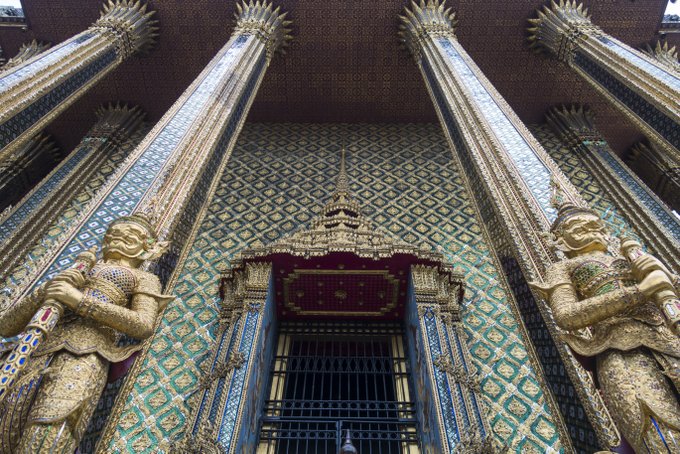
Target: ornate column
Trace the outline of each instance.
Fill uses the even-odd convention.
[[[163,238],[172,241],[172,247],[156,268],[163,282],[167,282],[197,216],[214,190],[214,179],[223,170],[273,53],[290,39],[284,15],[267,3],[257,2],[240,6],[234,31],[230,39],[121,166],[102,191],[84,208],[76,221],[62,235],[58,242],[28,268],[19,267],[7,276],[4,292],[0,297],[0,309],[13,304],[34,287],[68,265],[81,250],[97,245],[111,221],[135,211],[155,214],[153,221]],[[151,437],[162,439],[168,420],[145,420],[143,440],[128,440],[122,428],[127,422],[118,421],[119,413],[113,413],[100,446],[116,445],[116,449],[135,451]],[[187,412],[186,405],[181,399],[172,403],[173,411],[178,413]],[[125,396],[131,392],[129,388],[123,388]],[[129,380],[130,386],[135,386],[135,380]]]
[[[5,71],[15,67],[23,63],[34,56],[43,52],[50,48],[50,44],[39,42],[34,39],[30,42],[26,44],[22,44],[17,54],[6,62],[0,69],[0,71]]]
[[[41,134],[30,139],[10,155],[0,162],[0,210],[4,209],[20,200],[51,168],[61,160],[62,155],[49,136]]]
[[[639,142],[632,147],[627,154],[626,160],[636,164],[638,173],[642,175],[644,180],[648,182],[653,191],[673,209],[680,212],[680,163],[675,162],[671,159],[653,143],[647,143]]]
[[[7,71],[0,74],[0,103],[3,107],[0,117],[0,159],[10,154],[37,132],[41,130],[107,74],[132,55],[150,49],[157,35],[156,21],[150,19],[154,12],[146,12],[146,6],[131,0],[110,0],[104,6],[100,19],[85,31],[39,55]]]
[[[42,252],[55,242],[56,232],[65,229],[73,220],[73,214],[83,208],[84,200],[91,199],[142,138],[145,131],[144,114],[140,109],[117,104],[99,108],[96,113],[98,120],[72,152],[16,205],[6,210],[0,216],[0,274],[5,275],[21,262],[38,260]]]
[[[547,230],[557,215],[550,202],[551,178],[562,188],[568,188],[566,197],[579,206],[585,204],[574,188],[461,46],[455,37],[455,16],[438,0],[411,4],[402,20],[400,36],[411,51],[422,73],[456,160],[460,161],[485,223],[494,234],[494,245],[532,341],[544,368],[546,380],[550,384],[558,405],[548,395],[549,411],[546,415],[561,428],[560,446],[551,445],[551,449],[567,448],[573,443],[575,449],[598,450],[600,446],[617,446],[619,438],[591,378],[560,338],[546,302],[533,297],[526,280],[542,280],[545,269],[556,259],[541,231]],[[567,435],[565,424],[574,436]]]
[[[80,251],[96,245],[111,221],[134,211],[156,214],[154,221],[162,237],[173,242],[160,267],[161,281],[167,281],[198,211],[209,197],[214,177],[226,163],[261,80],[275,51],[290,39],[284,15],[264,2],[240,6],[235,30],[230,39],[121,166],[102,192],[80,213],[78,221],[62,235],[58,243],[27,271],[9,274],[6,278],[5,294],[0,295],[0,310],[61,269]]]
[[[680,73],[680,63],[677,55],[676,46],[669,47],[667,40],[663,42],[657,41],[654,47],[648,45],[640,50],[661,64],[666,66],[671,72]]]
[[[591,21],[584,6],[574,0],[560,0],[558,4],[553,0],[550,6],[537,11],[538,17],[530,20],[530,43],[533,48],[546,51],[569,66],[608,99],[666,153],[676,162],[680,162],[680,78],[678,73],[646,55],[629,47],[605,33]]]
[[[421,421],[422,425],[431,430],[423,430],[423,445],[433,446],[445,453],[457,453],[504,452],[492,435],[488,420],[500,405],[481,396],[481,377],[471,360],[461,319],[461,303],[464,298],[464,276],[447,267],[420,265],[411,265],[411,280],[405,318],[407,329],[409,357],[412,365],[413,377],[419,397],[429,391],[431,399],[419,399],[418,405],[433,405],[432,409],[421,410],[423,415],[431,415],[432,421]],[[459,409],[459,413],[445,409]]]
[[[593,125],[593,115],[590,110],[581,106],[573,106],[569,108],[552,108],[546,116],[547,122],[581,160],[585,168],[616,205],[618,209],[625,217],[628,223],[642,239],[647,246],[651,248],[656,256],[673,268],[676,273],[680,270],[676,261],[680,254],[680,220],[668,208],[614,153]]]

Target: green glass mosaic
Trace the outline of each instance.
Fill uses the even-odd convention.
[[[306,226],[331,196],[339,166],[340,148],[344,144],[348,152],[348,170],[352,190],[367,217],[381,229],[408,242],[439,250],[457,267],[468,274],[468,290],[464,320],[471,354],[482,379],[482,386],[496,436],[519,452],[543,452],[558,441],[558,433],[539,379],[504,288],[465,189],[445,139],[437,125],[246,124],[206,212],[198,220],[198,228],[174,285],[169,291],[177,296],[166,312],[139,371],[118,424],[106,450],[120,452],[144,452],[157,442],[156,451],[168,451],[169,443],[181,437],[191,411],[188,396],[199,380],[201,364],[206,358],[219,299],[217,293],[219,272],[243,248],[265,244]]]

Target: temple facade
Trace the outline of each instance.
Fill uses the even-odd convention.
[[[0,453],[596,453],[680,453],[680,73],[672,31],[658,35],[664,0],[643,5],[600,2],[555,1],[509,2],[494,9],[481,0],[466,5],[441,0],[350,2],[205,1],[194,9],[180,1],[107,0],[98,17],[92,7],[67,0],[38,1],[21,9],[0,7],[0,41],[4,54],[0,77]]]

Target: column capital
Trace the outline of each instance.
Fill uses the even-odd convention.
[[[158,35],[157,21],[152,18],[156,11],[147,11],[147,6],[138,0],[109,0],[104,5],[100,17],[89,29],[112,33],[117,39],[117,46],[122,56],[126,58],[136,53],[145,53],[153,46]]]
[[[651,57],[656,61],[673,71],[680,73],[680,62],[678,62],[678,57],[676,49],[676,46],[669,47],[667,40],[663,42],[657,41],[655,46],[653,47],[648,44],[643,48],[639,49],[644,53]]]
[[[424,38],[428,36],[445,36],[455,38],[455,31],[457,23],[455,16],[455,12],[451,11],[451,7],[445,8],[445,0],[420,0],[419,4],[412,0],[411,6],[404,9],[405,15],[400,15],[400,27],[399,35],[400,39],[409,49],[417,60],[419,59]]]
[[[577,104],[569,106],[552,107],[546,115],[546,123],[553,129],[566,145],[573,147],[581,144],[586,141],[600,142],[605,140],[594,125],[594,114],[588,107]]]
[[[22,44],[17,54],[8,60],[6,64],[0,68],[0,72],[17,66],[32,57],[46,50],[51,47],[52,44],[40,42],[34,39],[31,42]]]
[[[531,48],[540,51],[546,50],[562,61],[568,61],[572,57],[577,41],[589,35],[602,34],[601,30],[591,22],[587,8],[575,0],[560,0],[559,3],[552,0],[550,5],[537,10],[537,18],[528,19],[530,24],[528,30],[530,34],[528,39]]]
[[[627,159],[631,162],[637,161],[639,157],[643,157],[653,164],[657,166],[657,168],[663,172],[666,172],[674,167],[675,163],[670,159],[667,156],[654,142],[647,141],[645,142],[638,142],[632,146],[626,155]]]
[[[251,1],[236,4],[237,12],[235,13],[236,21],[235,34],[253,34],[265,44],[268,58],[271,58],[276,51],[280,49],[283,54],[283,49],[293,37],[290,35],[291,29],[288,27],[292,22],[285,19],[287,12],[281,13],[279,7],[273,8],[273,5],[267,1]]]
[[[96,138],[100,137],[109,139],[116,135],[121,134],[127,137],[133,134],[144,120],[146,113],[136,106],[130,106],[118,102],[100,106],[95,113],[97,121],[90,131],[86,136]]]

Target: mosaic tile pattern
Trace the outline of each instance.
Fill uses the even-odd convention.
[[[116,49],[111,49],[72,75],[59,85],[42,96],[30,105],[17,113],[0,126],[0,147],[4,147],[36,123],[98,74],[104,71],[118,60]]]
[[[456,75],[463,79],[465,86],[474,100],[476,105],[481,111],[496,137],[514,163],[515,167],[548,219],[552,221],[556,217],[557,213],[550,203],[550,172],[521,134],[510,121],[508,117],[501,109],[462,56],[448,38],[440,38],[436,41],[441,45],[456,71]]]
[[[198,230],[171,292],[178,296],[166,311],[126,406],[109,449],[131,452],[158,452],[183,435],[190,409],[182,397],[194,388],[212,339],[212,331],[218,303],[217,286],[219,271],[237,253],[244,248],[268,243],[307,225],[330,197],[339,164],[340,147],[345,143],[348,151],[348,169],[354,194],[370,220],[391,234],[409,242],[440,250],[459,268],[468,274],[468,287],[475,296],[464,313],[469,349],[483,379],[483,389],[496,415],[492,427],[502,440],[515,448],[528,439],[541,448],[521,452],[543,452],[558,436],[537,377],[497,270],[494,265],[460,177],[452,162],[447,143],[437,125],[356,125],[248,124],[244,129],[207,212],[199,221]],[[536,430],[539,424],[535,418],[542,418],[541,427],[547,424],[547,430]],[[532,408],[531,419],[521,408]]]
[[[568,148],[564,146],[560,140],[547,125],[529,125],[530,130],[552,158],[590,206],[598,212],[613,235],[617,236],[625,232],[633,233],[625,220],[618,212],[615,206],[606,196],[603,191],[589,173],[582,165],[580,159]]]
[[[621,43],[611,39],[605,35],[603,36],[598,36],[597,40],[601,42],[619,56],[633,63],[633,65],[641,69],[653,77],[661,80],[670,87],[680,93],[680,78],[676,75],[650,63],[646,60],[637,55]]]
[[[250,36],[243,35],[234,41],[231,47],[187,100],[159,134],[155,138],[135,163],[87,221],[85,228],[81,229],[41,278],[38,284],[45,281],[70,264],[73,257],[79,252],[98,245],[109,223],[118,217],[128,215],[137,206],[145,192],[158,177],[161,170],[179,142],[208,104],[212,102],[219,84],[225,75],[233,71],[233,61]]]
[[[633,91],[597,63],[581,52],[577,51],[574,56],[574,64],[586,73],[597,83],[605,89],[614,97],[657,132],[677,149],[680,149],[680,129],[674,121],[641,96]]]

